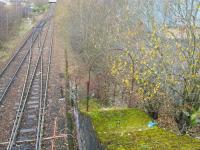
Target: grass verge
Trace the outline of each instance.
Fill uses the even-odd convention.
[[[56,42],[58,46],[59,44],[59,48],[64,50],[65,52],[65,72],[65,77],[66,83],[65,88],[68,89],[69,89],[69,82],[68,65],[67,52],[69,44],[68,36],[67,31],[67,22],[68,12],[66,8],[67,8],[68,2],[64,0],[61,0],[57,2],[55,18],[55,27],[56,25],[55,32],[55,37],[56,35],[55,44]],[[76,136],[75,130],[76,132],[73,118],[73,114],[71,110],[71,106],[69,97],[69,93],[66,89],[65,95],[66,99],[66,124],[68,137],[67,138],[68,148],[66,148],[70,150],[72,149],[76,149],[76,141],[75,134]]]
[[[199,150],[200,145],[200,141],[196,139],[190,137],[186,135],[182,136],[179,136],[169,131],[156,127],[148,128],[148,123],[152,120],[146,113],[140,110],[136,109],[116,109],[112,108],[105,110],[99,109],[91,110],[87,113],[83,110],[87,115],[91,118],[93,125],[98,137],[103,145],[109,150],[164,150],[162,149],[169,150]],[[91,106],[98,106],[94,100],[91,104]],[[86,105],[83,102],[79,108],[82,109],[82,105]]]
[[[40,15],[36,14],[33,16],[31,20],[26,18],[23,18],[19,27],[15,30],[16,32],[6,41],[0,43],[1,44],[0,49],[0,65],[6,62],[15,51],[20,42],[23,41],[24,37],[26,37],[28,31],[31,31],[32,28],[32,26],[33,28],[37,21],[41,19],[44,12],[46,12],[49,7],[48,5],[42,5],[39,7],[40,13]]]
[[[4,63],[5,61],[9,59],[15,49],[20,42],[21,41],[22,41],[24,37],[27,33],[29,31],[30,31],[34,24],[30,24],[30,22],[26,19],[22,19],[22,23],[21,24],[18,28],[16,33],[14,33],[14,35],[7,41],[3,43],[0,51],[0,64]]]

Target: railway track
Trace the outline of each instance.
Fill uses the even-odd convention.
[[[40,150],[41,149],[43,133],[44,131],[43,132],[45,117],[45,113],[47,101],[47,96],[49,80],[50,69],[52,53],[53,39],[53,35],[54,31],[53,22],[50,26],[51,35],[50,36],[49,47],[49,51],[47,51],[43,53],[44,55],[42,56],[49,56],[47,57],[42,57],[41,61],[42,67],[41,66],[42,74],[42,82],[41,84],[42,88],[41,95],[42,99],[40,99],[39,106],[38,124],[37,130],[36,145],[35,143],[36,150]],[[44,54],[45,53],[47,54]]]
[[[47,93],[49,76],[51,60],[52,49],[53,39],[53,31],[52,16],[54,11],[54,7],[52,4],[50,10],[47,16],[44,20],[46,23],[42,28],[38,36],[38,43],[39,47],[38,51],[31,48],[29,52],[28,59],[26,60],[28,64],[28,68],[26,74],[26,80],[24,84],[23,91],[20,100],[19,106],[14,123],[9,141],[8,143],[7,150],[19,150],[23,149],[30,150],[37,149],[35,150],[40,150],[41,148],[43,133],[45,110],[47,99]],[[33,142],[21,142],[20,144],[16,141],[35,141]]]
[[[0,104],[1,106],[9,89],[16,77],[19,71],[27,58],[28,57],[33,46],[37,40],[38,37],[41,29],[42,29],[45,24],[45,20],[41,20],[36,26],[33,30],[25,40],[25,41],[8,62],[5,66],[0,73]]]

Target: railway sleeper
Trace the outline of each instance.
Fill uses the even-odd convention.
[[[37,116],[34,114],[28,114],[28,119],[30,119],[37,120]]]
[[[30,99],[35,100],[39,100],[40,97],[38,96],[31,96]]]
[[[35,96],[39,94],[38,91],[34,91],[36,92],[32,91],[31,94],[31,96]]]
[[[29,101],[28,104],[29,105],[35,104],[39,104],[39,101]]]
[[[25,135],[29,134],[32,134],[36,132],[36,128],[24,128],[20,129],[20,131],[21,134],[27,134]]]
[[[14,150],[32,150],[32,146],[31,145],[27,145],[23,144],[24,145],[17,145],[13,148],[11,149]]]
[[[26,110],[29,112],[27,113],[36,113],[37,110],[34,108]]]
[[[38,108],[40,106],[36,105],[30,105],[27,107],[31,109],[34,108]]]

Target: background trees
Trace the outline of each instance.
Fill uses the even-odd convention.
[[[11,5],[7,5],[3,3],[0,2],[0,45],[1,45],[0,49],[5,41],[9,39],[9,38],[13,36],[13,34],[17,32],[16,30],[19,30],[19,27],[22,22],[23,22],[22,19],[25,19],[32,16],[32,11],[31,6],[32,4],[39,5],[46,3],[46,5],[48,1],[46,0],[41,0],[33,1],[29,0],[31,1],[26,1],[26,3],[19,1],[12,1]]]
[[[194,0],[184,1],[180,0],[176,1],[150,0],[127,0],[123,1],[117,0],[113,1],[95,0],[88,0],[87,2],[83,0],[74,0],[69,3],[70,8],[69,15],[69,29],[70,37],[73,49],[80,53],[85,63],[88,63],[93,57],[96,60],[93,69],[93,78],[101,76],[105,82],[98,83],[94,91],[96,97],[102,99],[105,95],[110,104],[137,106],[149,112],[160,112],[164,111],[163,106],[168,112],[170,117],[176,121],[181,132],[185,132],[192,124],[191,118],[192,114],[199,111],[200,93],[200,70],[199,31],[199,12],[200,0]],[[95,58],[100,52],[101,54],[99,57]]]

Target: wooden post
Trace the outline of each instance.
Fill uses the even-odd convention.
[[[55,148],[55,140],[56,136],[57,124],[57,118],[56,116],[54,123],[53,137],[53,139],[51,141],[51,150],[54,150]]]
[[[89,105],[90,91],[90,85],[91,75],[91,71],[93,64],[92,64],[89,69],[88,73],[88,77],[87,88],[87,106],[86,111],[89,111]]]
[[[131,81],[131,87],[129,95],[130,94],[128,105],[128,107],[131,107],[132,96],[134,87],[134,73],[135,69],[134,65],[135,67],[134,59],[130,53],[128,53],[129,58],[130,57],[132,65],[132,73],[131,78],[132,76]]]
[[[117,85],[118,84],[114,83],[114,87],[113,96],[113,103],[115,103],[116,99],[116,93]]]
[[[88,81],[87,84],[87,106],[86,111],[89,111],[89,92],[90,94],[89,90],[90,86],[90,81]]]

